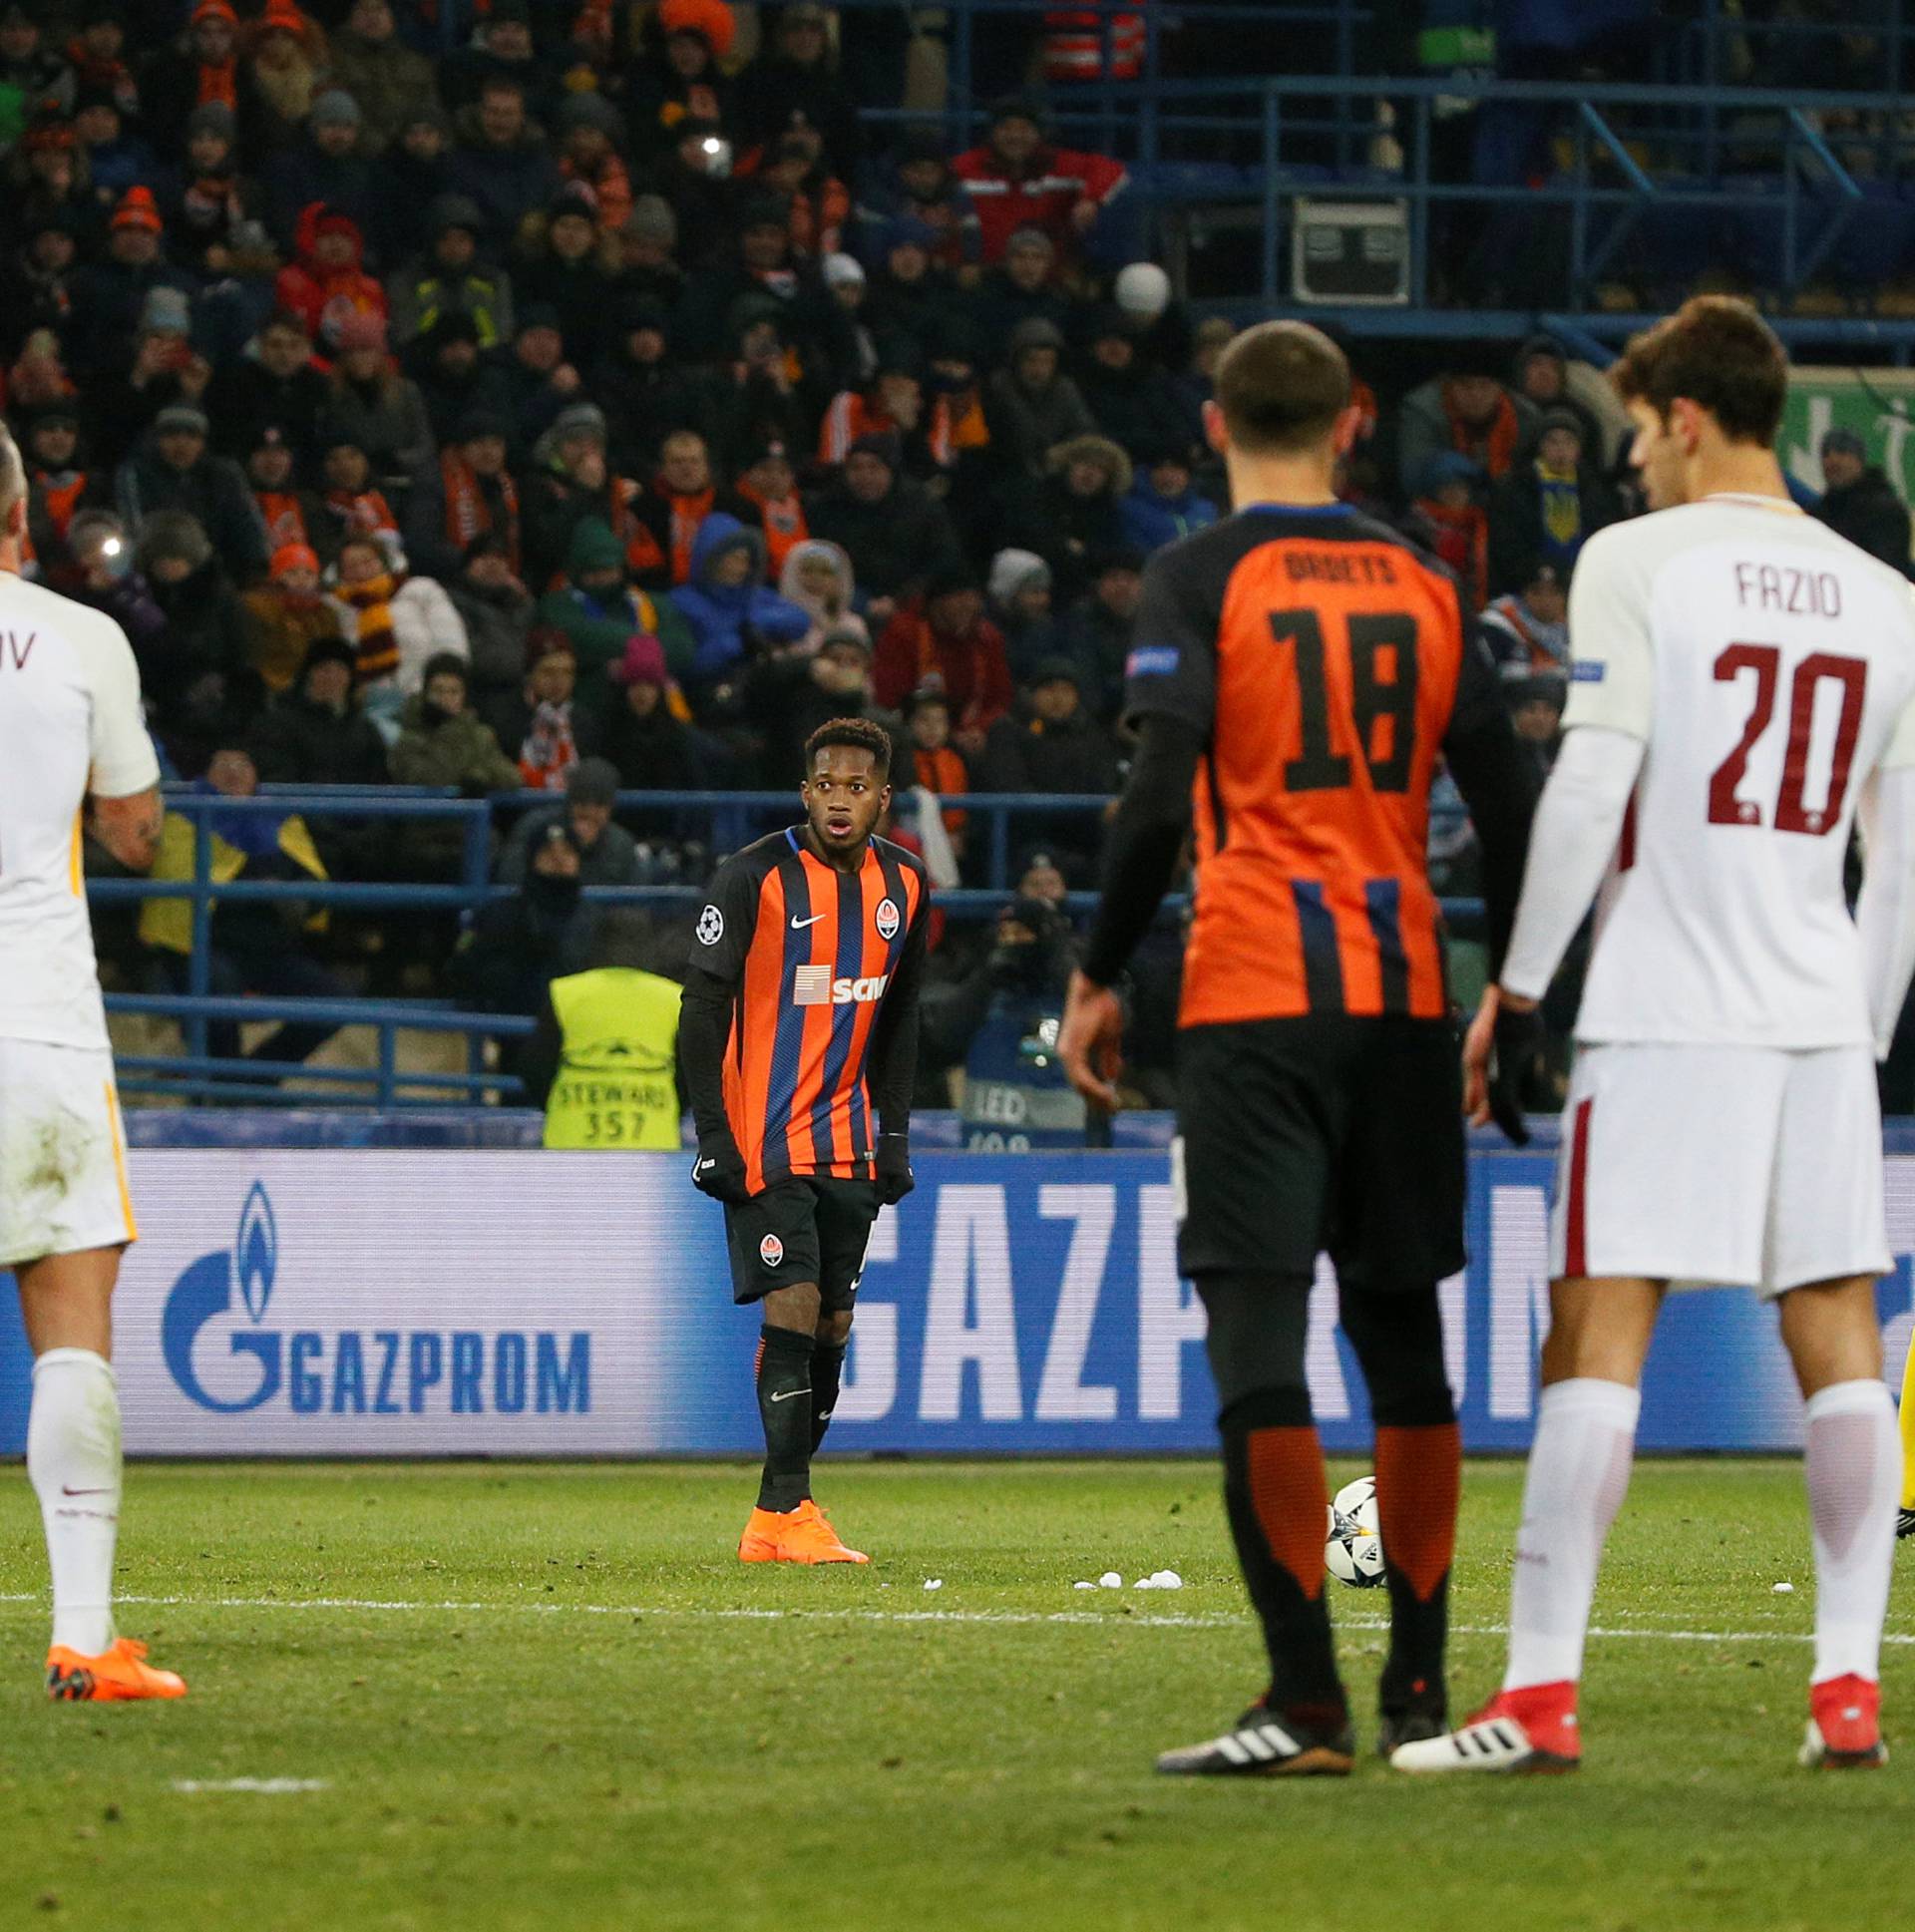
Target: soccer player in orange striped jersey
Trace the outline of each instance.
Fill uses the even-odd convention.
[[[1152,557],[1128,670],[1128,711],[1141,736],[1112,834],[1103,901],[1061,1027],[1060,1058],[1086,1097],[1109,1106],[1123,1015],[1113,983],[1156,912],[1195,819],[1196,890],[1180,1014],[1181,1264],[1204,1300],[1223,1441],[1227,1514],[1271,1663],[1266,1695],[1224,1735],[1159,1758],[1166,1773],[1280,1775],[1347,1772],[1354,1748],[1325,1601],[1326,1482],[1304,1368],[1309,1294],[1320,1250],[1337,1264],[1340,1317],[1369,1388],[1392,1635],[1379,1692],[1384,1742],[1438,1734],[1446,1721],[1442,1654],[1461,1453],[1443,1353],[1436,1284],[1463,1266],[1464,1159],[1457,1049],[1444,973],[1440,912],[1424,871],[1430,784],[1440,756],[1469,803],[1483,850],[1492,957],[1499,960],[1516,899],[1535,791],[1487,655],[1440,565],[1336,499],[1332,477],[1357,426],[1347,363],[1332,342],[1307,325],[1272,322],[1237,337],[1220,365],[1207,429],[1229,472],[1234,515]]]
[[[693,1184],[724,1204],[735,1302],[763,1310],[755,1377],[767,1452],[759,1495],[738,1549],[742,1561],[866,1562],[841,1541],[811,1497],[810,1466],[835,1406],[868,1238],[879,1210],[912,1190],[908,1134],[928,913],[928,878],[915,855],[873,834],[889,803],[890,737],[870,720],[842,719],[823,725],[806,744],[805,822],[753,844],[721,866],[700,919],[682,1009],[679,1050],[700,1143]]]

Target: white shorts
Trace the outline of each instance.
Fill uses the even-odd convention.
[[[137,1238],[126,1167],[124,1138],[110,1051],[0,1037],[0,1268],[45,1257],[122,1245]]]
[[[1747,1285],[1768,1298],[1809,1283],[1889,1272],[1880,1117],[1872,1051],[1862,1046],[1792,1051],[1753,1047],[1644,1043],[1580,1047],[1565,1109],[1551,1232],[1551,1276],[1653,1279],[1689,1286]]]

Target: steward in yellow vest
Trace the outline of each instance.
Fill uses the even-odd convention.
[[[681,987],[635,964],[644,954],[650,928],[640,913],[614,908],[600,920],[592,941],[591,967],[554,979],[549,986],[550,1008],[528,1054],[527,1083],[536,1089],[541,1061],[554,1068],[546,1101],[545,1146],[558,1149],[631,1148],[673,1150],[680,1146],[680,1096],[675,1072]]]

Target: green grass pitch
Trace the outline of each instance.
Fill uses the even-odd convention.
[[[1231,1719],[1261,1680],[1206,1463],[826,1464],[819,1491],[869,1569],[740,1569],[730,1554],[754,1487],[749,1471],[725,1466],[144,1466],[129,1474],[121,1623],[192,1684],[181,1705],[51,1708],[38,1690],[46,1632],[37,1512],[18,1468],[9,1472],[0,1592],[0,1927],[355,1932],[739,1928],[999,1932],[1509,1926],[1612,1932],[1906,1926],[1915,1907],[1915,1588],[1902,1553],[1886,1661],[1887,1735],[1911,1744],[1884,1772],[1816,1777],[1797,1769],[1813,1588],[1798,1467],[1770,1462],[1645,1462],[1610,1546],[1584,1709],[1588,1763],[1577,1778],[1408,1784],[1367,1759],[1350,1781],[1186,1783],[1154,1778],[1150,1758]],[[1494,1682],[1521,1467],[1491,1462],[1468,1470],[1451,1679],[1460,1706]],[[1334,1588],[1351,1694],[1368,1714],[1380,1651],[1381,1593]],[[1180,1571],[1182,1592],[1073,1591],[1076,1579]]]

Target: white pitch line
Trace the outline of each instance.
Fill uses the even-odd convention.
[[[217,1780],[179,1778],[171,1780],[171,1789],[181,1793],[227,1792],[273,1795],[292,1794],[330,1789],[330,1779],[282,1777],[245,1777]]]
[[[719,1608],[618,1604],[328,1598],[134,1596],[118,1599],[124,1606],[217,1610],[323,1610],[355,1613],[571,1615],[710,1621],[846,1621],[907,1624],[959,1624],[1013,1626],[1094,1626],[1108,1628],[1216,1629],[1247,1626],[1251,1620],[1240,1613],[1106,1614],[1091,1611],[898,1610],[852,1607],[791,1608],[773,1607]],[[1714,1631],[1644,1627],[1592,1627],[1590,1639],[1705,1644],[1813,1642],[1812,1632],[1772,1630]],[[1337,1619],[1340,1628],[1351,1631],[1381,1631],[1389,1628],[1387,1618],[1348,1616]],[[1508,1635],[1508,1624],[1450,1625],[1454,1634],[1495,1637]],[[1915,1646],[1915,1632],[1890,1631],[1883,1634],[1884,1645]],[[41,1604],[44,1595],[0,1593],[0,1604]]]

